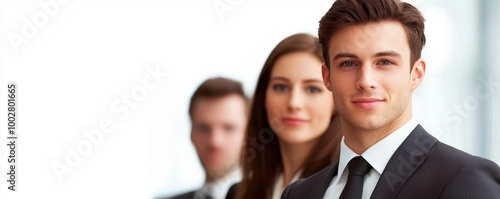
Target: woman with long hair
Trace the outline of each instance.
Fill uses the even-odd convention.
[[[338,160],[342,134],[340,120],[335,111],[332,96],[323,83],[321,72],[322,63],[321,48],[316,37],[306,34],[295,34],[281,41],[269,55],[260,74],[255,92],[246,133],[246,143],[242,160],[243,180],[228,193],[228,198],[253,199],[279,198],[284,188],[290,183],[298,179],[310,176]]]

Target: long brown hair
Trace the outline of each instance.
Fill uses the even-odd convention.
[[[296,52],[309,52],[322,60],[321,53],[321,47],[317,38],[307,34],[296,34],[286,38],[278,44],[270,54],[264,65],[259,77],[250,111],[250,115],[246,133],[246,144],[244,151],[242,162],[243,166],[243,178],[238,187],[236,196],[240,199],[246,198],[251,199],[259,198],[260,199],[270,198],[273,190],[276,178],[282,170],[282,160],[277,137],[275,133],[271,130],[265,107],[266,96],[266,92],[275,61],[280,57],[286,54]],[[301,178],[307,177],[326,167],[333,162],[338,160],[340,148],[340,142],[342,135],[340,122],[340,118],[334,115],[330,125],[324,134],[320,137],[318,142],[302,166],[302,171]]]

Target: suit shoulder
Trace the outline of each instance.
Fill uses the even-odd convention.
[[[322,182],[330,179],[327,179],[329,175],[332,171],[336,165],[332,164],[325,168],[310,176],[306,178],[301,179],[297,181],[295,186],[301,186],[309,184],[316,185],[317,185],[318,182]]]
[[[499,169],[498,165],[492,161],[481,157],[475,156],[455,148],[449,145],[445,144],[439,141],[436,145],[436,151],[435,155],[444,160],[446,160],[442,162],[448,162],[448,164],[454,164],[458,166],[465,167],[489,167]]]
[[[236,195],[239,183],[236,183],[232,185],[229,189],[226,196],[226,199],[232,199],[236,198]]]
[[[331,176],[332,172],[335,172],[336,164],[333,164],[306,178],[301,179],[287,186],[282,195],[282,199],[289,198],[309,198],[310,194],[316,190],[324,190],[328,187],[331,180]]]
[[[449,180],[441,195],[442,198],[500,198],[500,167],[495,163],[490,160],[469,154],[443,143],[439,143],[436,147],[436,152],[441,159],[441,163],[444,164],[448,168],[454,170],[454,175]]]

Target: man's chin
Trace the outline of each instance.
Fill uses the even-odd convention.
[[[352,121],[351,126],[358,130],[363,131],[374,131],[379,129],[383,127],[384,126],[382,123],[382,122],[374,120],[367,119],[365,120],[353,122]]]
[[[237,167],[237,164],[226,164],[224,165],[214,165],[207,168],[206,169],[207,174],[213,178],[217,179],[218,178],[222,177],[229,174],[230,173]]]

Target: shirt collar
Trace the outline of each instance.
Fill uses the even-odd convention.
[[[334,183],[337,184],[341,178],[342,174],[343,175],[348,163],[350,160],[359,155],[354,152],[345,144],[344,137],[342,137],[341,144],[340,154],[337,177]]]
[[[387,164],[394,153],[397,149],[403,142],[406,138],[413,130],[417,125],[416,121],[412,118],[405,124],[393,132],[383,139],[373,145],[360,155],[380,174],[383,172]],[[342,176],[345,175],[345,171],[348,163],[351,159],[359,155],[353,151],[345,144],[344,137],[342,137],[341,144],[340,154],[337,177],[333,183],[338,183]]]
[[[287,186],[283,186],[284,180],[284,176],[282,172],[275,181],[272,198],[280,198],[281,195],[283,191],[286,187]],[[302,173],[302,169],[300,169],[295,175],[292,179],[289,184],[293,183],[293,182],[297,181]]]
[[[394,153],[409,135],[417,125],[413,118],[405,124],[386,137],[370,147],[364,152],[360,155],[380,174],[383,172],[387,164]]]
[[[199,196],[210,195],[214,198],[223,198],[226,196],[227,192],[232,184],[239,182],[241,179],[241,171],[238,167],[238,169],[235,169],[229,173],[225,176],[213,182],[204,184],[204,186],[195,194]]]

